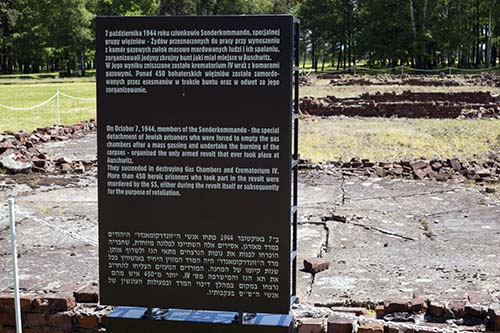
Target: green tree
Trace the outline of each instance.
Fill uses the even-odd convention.
[[[193,0],[163,0],[160,6],[159,15],[193,15],[197,13],[197,1]]]
[[[84,76],[85,68],[86,50],[94,43],[93,32],[91,27],[94,14],[89,11],[89,4],[88,0],[50,0],[50,9],[47,16],[48,20],[47,24],[50,32],[50,46],[56,48],[62,56],[65,69],[69,72],[75,70]]]
[[[97,0],[96,11],[95,11],[97,15],[106,16],[125,16],[138,15],[136,16],[145,15],[156,15],[158,12],[160,4],[160,0]]]
[[[49,58],[46,49],[49,38],[49,21],[47,15],[45,15],[48,4],[48,0],[19,0],[17,4],[18,6],[18,15],[16,21],[15,30],[12,36],[14,45],[16,52],[17,63],[19,70],[25,73],[35,72],[39,72],[43,63]]]
[[[404,62],[408,57],[408,50],[410,49],[411,33],[410,12],[408,7],[398,0],[388,0],[384,1],[372,0],[365,0],[361,2],[360,16],[361,24],[361,31],[359,37],[359,49],[367,57],[369,65],[374,65],[378,61],[382,66],[389,65],[394,65],[399,61]]]
[[[0,72],[4,74],[9,74],[13,72],[14,66],[14,51],[13,36],[16,19],[18,14],[16,8],[16,2],[13,0],[5,0],[0,3]]]

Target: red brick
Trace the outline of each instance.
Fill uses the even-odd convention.
[[[0,312],[0,326],[3,325],[16,325],[15,314],[14,312]]]
[[[32,306],[32,310],[35,312],[44,312],[48,310],[49,308],[48,300],[46,300],[42,298],[35,298],[33,301]]]
[[[329,263],[326,259],[318,258],[308,258],[303,261],[304,266],[304,270],[312,274],[315,274],[328,269],[329,267]]]
[[[414,298],[411,303],[411,311],[414,313],[423,313],[427,311],[428,306],[427,299],[423,297],[416,297],[418,298]]]
[[[452,311],[456,319],[457,318],[463,318],[465,314],[465,304],[466,304],[465,300],[453,300],[448,304],[448,308]]]
[[[328,333],[352,333],[353,329],[353,320],[351,319],[344,318],[332,316],[328,318],[327,327],[327,329]]]
[[[428,312],[432,317],[438,317],[436,318],[443,317],[445,313],[445,306],[442,304],[434,301],[432,302],[431,302],[429,307]]]
[[[29,313],[24,316],[24,321],[26,326],[33,328],[34,327],[39,327],[46,326],[47,324],[47,319],[45,315],[46,314],[36,313]]]
[[[99,318],[96,316],[78,316],[77,319],[77,325],[79,328],[90,329],[97,329],[99,326]]]
[[[483,311],[482,306],[478,305],[473,305],[467,304],[464,308],[465,315],[466,315],[477,318],[482,318]]]
[[[384,304],[384,314],[400,313],[404,313],[409,311],[409,302],[405,300],[393,300],[391,301],[386,301]]]
[[[360,322],[358,328],[358,333],[384,333],[384,323],[382,322]]]
[[[65,329],[71,329],[73,325],[72,318],[71,314],[67,313],[59,313],[55,314],[52,314],[48,316],[48,323],[50,327],[60,328]]]
[[[496,306],[491,306],[488,311],[488,313],[491,319],[491,325],[494,331],[500,332],[500,306],[498,305],[494,305]]]
[[[47,297],[46,300],[48,301],[49,311],[54,312],[60,312],[67,311],[73,309],[76,305],[75,298],[71,295],[54,295],[56,296]]]
[[[384,315],[385,309],[384,305],[377,305],[375,309],[376,315],[378,317],[383,317]]]
[[[57,330],[38,328],[26,328],[28,329],[23,329],[23,333],[72,333],[71,331],[61,330]]]
[[[77,303],[98,303],[99,299],[98,291],[90,287],[88,287],[74,293],[74,296]]]
[[[297,333],[323,333],[325,332],[324,327],[324,319],[322,318],[304,318],[299,320],[298,328]]]
[[[15,308],[14,302],[14,298],[13,294],[7,294],[3,293],[5,294],[0,294],[0,309],[9,310],[14,310]],[[20,298],[20,303],[21,309],[22,311],[26,311],[30,310],[32,301],[32,297],[27,295],[21,295]]]
[[[0,326],[0,332],[3,333],[15,333],[17,332],[15,327],[4,326]]]

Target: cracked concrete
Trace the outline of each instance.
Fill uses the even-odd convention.
[[[414,293],[442,300],[461,299],[468,291],[476,291],[482,294],[485,303],[496,301],[500,288],[500,226],[498,218],[500,214],[500,201],[479,191],[479,187],[450,183],[438,183],[426,181],[392,180],[377,178],[349,178],[337,177],[318,171],[308,171],[304,176],[299,190],[303,199],[300,203],[301,221],[324,221],[331,231],[329,239],[329,251],[323,257],[330,260],[330,270],[316,274],[308,296],[302,301],[318,305],[374,305],[386,299],[411,298]]]
[[[300,173],[299,189],[298,266],[298,296],[303,303],[322,305],[373,305],[389,298],[410,297],[415,293],[442,300],[460,298],[470,291],[478,291],[485,300],[496,300],[500,292],[500,199],[492,194],[484,194],[478,186],[451,182],[441,183],[425,181],[337,176],[331,172],[306,170]],[[8,289],[11,284],[10,250],[6,198],[13,195],[23,214],[18,214],[20,256],[21,288],[42,292],[55,292],[74,289],[97,281],[97,246],[91,245],[97,241],[97,185],[94,171],[83,175],[22,175],[16,176],[0,175],[0,290]],[[72,160],[95,159],[95,136],[88,136],[63,144],[48,145],[46,149],[51,156],[65,156],[70,151]],[[310,257],[322,257],[330,261],[330,269],[313,276],[300,270],[304,259]]]

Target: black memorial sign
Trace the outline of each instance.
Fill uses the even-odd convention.
[[[220,17],[102,17],[97,19],[99,204],[100,290],[102,304],[279,313],[288,313],[290,302],[291,110],[291,87],[293,18],[289,16],[224,16]]]

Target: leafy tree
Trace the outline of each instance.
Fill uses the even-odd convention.
[[[160,2],[159,0],[97,0],[96,11],[95,11],[97,15],[106,16],[120,16],[143,15],[155,15],[158,13]]]
[[[15,25],[16,20],[18,13],[16,9],[16,2],[13,0],[7,0],[0,2],[0,37],[1,35],[0,44],[0,72],[4,74],[8,74],[12,73],[14,66],[13,60],[14,62],[13,36]]]
[[[162,15],[193,15],[197,13],[197,4],[195,0],[165,0],[161,2],[159,14]]]
[[[48,5],[47,0],[18,0],[18,15],[16,20],[15,31],[12,35],[17,63],[19,70],[25,73],[34,72],[40,72],[42,63],[47,60],[47,53],[45,49],[49,41],[49,22],[48,17],[44,14]]]
[[[86,67],[92,67],[95,54],[95,24],[93,18],[97,15],[114,16],[141,15],[195,15],[294,13],[302,19],[301,43],[302,54],[311,60],[315,69],[324,68],[325,61],[330,60],[338,69],[350,67],[361,59],[373,66],[393,66],[404,64],[427,69],[455,65],[463,68],[496,66],[500,56],[500,7],[497,0],[0,0],[0,73],[25,72],[37,72],[43,70],[62,70],[84,74]]]

